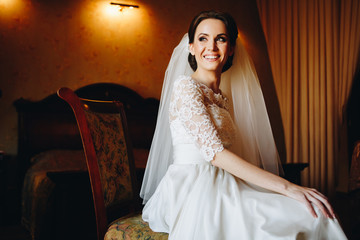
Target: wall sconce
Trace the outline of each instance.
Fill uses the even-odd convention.
[[[129,9],[135,8],[139,8],[139,7],[138,5],[126,4],[112,2],[109,4],[114,5],[115,5],[119,6],[119,10],[121,11],[125,8],[131,8]]]

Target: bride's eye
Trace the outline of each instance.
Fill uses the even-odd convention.
[[[199,37],[199,41],[201,42],[206,40],[206,38],[204,37]]]
[[[218,37],[217,41],[221,42],[225,42],[228,40],[224,37]]]

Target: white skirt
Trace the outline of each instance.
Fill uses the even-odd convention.
[[[316,209],[318,218],[314,218],[304,204],[287,197],[249,184],[237,178],[223,170],[213,166],[209,163],[204,161],[200,163],[189,163],[189,158],[185,158],[183,162],[176,161],[169,168],[154,194],[144,207],[142,216],[145,221],[149,223],[151,229],[156,232],[169,232],[169,239],[178,240],[235,240],[242,239],[246,240],[265,239],[302,239],[327,240],[332,239],[336,240],[347,239],[337,220],[324,217],[320,211]]]

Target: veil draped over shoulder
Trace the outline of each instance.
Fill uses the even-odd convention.
[[[280,162],[269,120],[260,84],[254,67],[251,60],[238,37],[236,44],[232,67],[222,74],[220,88],[222,92],[229,100],[231,108],[230,112],[237,127],[237,139],[230,150],[246,160],[270,172],[277,174],[282,173]],[[155,191],[159,183],[165,174],[168,168],[173,162],[173,149],[169,121],[169,107],[174,81],[181,75],[191,76],[193,72],[187,60],[189,52],[189,40],[186,33],[180,43],[174,50],[166,71],[163,84],[158,115],[156,127],[145,172],[141,189],[140,195],[144,203],[148,201]]]

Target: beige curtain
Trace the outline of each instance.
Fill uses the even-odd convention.
[[[305,170],[302,176],[302,185],[315,187],[328,194],[334,190],[336,180],[338,165],[347,161],[346,156],[339,155],[340,140],[339,139],[344,108],[350,89],[358,58],[360,41],[360,7],[359,0],[257,0],[260,18],[267,41],[268,49],[283,121],[287,153],[287,163],[309,163],[309,168]]]

